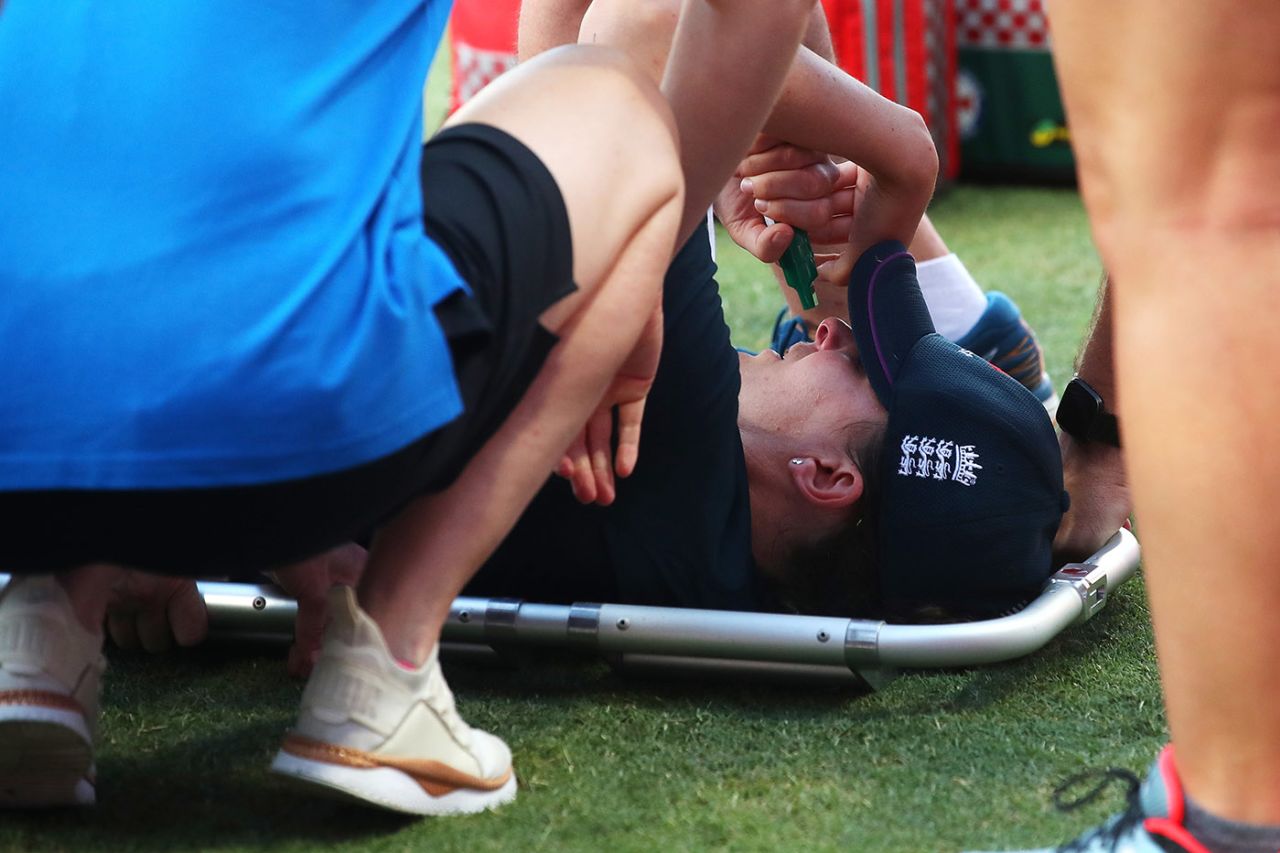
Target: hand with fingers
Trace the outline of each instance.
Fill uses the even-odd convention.
[[[791,226],[809,231],[811,243],[827,252],[817,254],[819,281],[845,287],[857,257],[867,248],[889,238],[910,245],[933,192],[935,169],[905,169],[889,181],[850,161],[836,161],[822,153],[761,137],[739,167],[739,195],[735,197],[727,186],[716,206],[733,240],[764,261],[770,259],[776,247],[778,257],[792,238]],[[767,227],[765,215],[777,223]]]
[[[910,246],[933,193],[933,184],[905,185],[885,183],[863,167],[848,163],[854,187],[850,201],[850,216],[844,220],[846,231],[841,246],[832,245],[833,254],[819,259],[818,274],[821,281],[846,287],[854,265],[865,250],[885,240],[896,240]]]
[[[113,586],[107,612],[107,631],[117,646],[127,649],[142,648],[149,652],[158,653],[169,650],[175,642],[182,647],[194,646],[203,641],[208,634],[208,613],[193,579],[164,576],[130,570]]]
[[[1121,527],[1129,527],[1133,507],[1122,450],[1099,442],[1081,443],[1065,432],[1059,436],[1063,462],[1064,484],[1071,498],[1070,509],[1064,514],[1053,543],[1055,565],[1080,560],[1094,553]]]
[[[271,575],[277,584],[297,601],[294,641],[288,654],[287,669],[290,675],[299,678],[308,676],[319,656],[325,629],[328,623],[328,592],[334,585],[356,586],[363,572],[367,558],[366,549],[354,543],[347,543],[314,557],[275,570]]]
[[[765,263],[776,263],[790,243],[797,228],[807,231],[813,245],[841,244],[847,241],[857,171],[853,163],[836,162],[823,153],[791,145],[762,135],[739,166],[735,174],[716,200],[715,209],[717,217],[737,244]]]
[[[663,329],[663,315],[660,302],[651,314],[635,346],[620,368],[600,404],[562,458],[555,473],[571,482],[575,499],[584,504],[611,505],[617,497],[616,478],[626,478],[633,472],[638,461],[642,421],[646,400],[656,374],[661,352]]]

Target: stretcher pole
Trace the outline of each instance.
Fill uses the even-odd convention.
[[[449,645],[501,652],[519,647],[564,648],[597,654],[625,667],[743,675],[788,675],[846,680],[859,678],[875,686],[897,669],[969,666],[1005,661],[1035,652],[1067,627],[1087,621],[1104,607],[1112,591],[1135,573],[1141,556],[1137,539],[1127,530],[1120,530],[1097,552],[1083,562],[1067,564],[1051,577],[1038,597],[1023,609],[1008,616],[975,622],[915,625],[847,618],[596,603],[546,604],[503,598],[458,597],[452,605],[442,638]],[[292,636],[297,604],[274,586],[203,581],[197,585],[209,611],[212,638],[287,642]]]

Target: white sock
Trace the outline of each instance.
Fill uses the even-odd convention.
[[[972,329],[987,308],[987,298],[956,254],[951,253],[941,257],[917,263],[918,280],[927,306],[937,331],[946,338],[955,341],[962,337]]]

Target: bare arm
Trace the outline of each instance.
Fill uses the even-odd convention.
[[[745,152],[746,144],[728,145],[724,131],[733,126],[749,124],[744,106],[771,113],[764,126],[767,133],[791,143],[853,160],[874,176],[880,204],[869,207],[867,213],[883,210],[883,216],[867,216],[867,232],[857,238],[860,244],[893,237],[909,243],[933,190],[938,162],[931,138],[919,114],[885,99],[807,48],[799,50],[791,64],[777,101],[751,79],[762,71],[757,60],[743,44],[732,52],[705,50],[706,36],[688,39],[683,71],[673,48],[664,78],[664,89],[676,109],[688,185],[684,236],[700,222],[707,203],[717,193],[736,164],[701,152]],[[652,72],[662,66],[675,29],[677,0],[595,0],[582,23],[580,40],[622,46]],[[809,6],[805,37],[829,55],[830,41],[819,5]],[[712,10],[713,4],[694,3],[694,9]]]
[[[626,53],[659,84],[673,111],[681,141],[681,156],[686,184],[686,206],[678,240],[682,243],[704,219],[705,212],[755,138],[779,92],[817,2],[813,0],[595,0],[581,17],[577,41],[614,47]],[[580,0],[527,0],[521,14],[520,51],[522,58],[567,41],[567,33],[582,7]]]
[[[583,16],[592,0],[522,0],[518,23],[518,57],[522,61],[557,46],[576,43]]]
[[[1063,519],[1053,544],[1058,561],[1080,559],[1097,550],[1130,516],[1132,505],[1123,450],[1098,442],[1082,444],[1063,431],[1060,436],[1065,485],[1071,497],[1071,506]],[[1105,280],[1099,292],[1094,322],[1076,365],[1076,373],[1099,393],[1112,413],[1118,412],[1119,398],[1115,377],[1112,320],[1111,284]]]
[[[794,59],[814,0],[742,0],[710,2],[686,0],[678,23],[661,87],[671,105],[680,133],[681,155],[686,181],[686,206],[679,239],[686,239],[703,219],[706,211],[753,142],[780,93],[783,80]]]
[[[785,87],[765,127],[765,132],[795,145],[840,156],[857,163],[874,181],[873,187],[860,185],[859,204],[852,241],[854,255],[876,241],[893,238],[909,244],[933,192],[938,160],[932,139],[919,113],[888,100],[806,48],[801,50],[785,83]]]

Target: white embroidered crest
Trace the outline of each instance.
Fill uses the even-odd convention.
[[[981,465],[977,464],[978,455],[973,445],[956,445],[956,455],[955,472],[951,480],[970,487],[977,482],[977,471],[982,469]]]
[[[935,452],[937,458],[934,467],[933,478],[937,480],[946,480],[950,478],[953,467],[951,460],[955,445],[950,441],[939,441]]]
[[[974,485],[983,466],[978,463],[979,456],[974,445],[961,445],[951,441],[928,436],[906,435],[901,442],[898,472],[899,476],[912,476],[940,481],[953,481],[965,486]]]
[[[905,435],[901,443],[901,454],[899,464],[898,473],[903,476],[909,476],[913,473],[915,461],[914,456],[918,448],[917,437],[912,435]]]
[[[931,478],[934,467],[934,455],[937,444],[937,439],[930,437],[924,437],[920,440],[918,450],[919,458],[915,475],[922,478]]]

